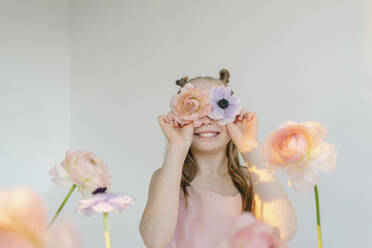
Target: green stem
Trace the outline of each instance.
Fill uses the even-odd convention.
[[[59,214],[63,208],[65,204],[69,198],[72,193],[75,189],[77,185],[75,183],[71,188],[69,192],[60,206],[54,216],[50,223],[49,222],[48,228],[50,228],[55,221]]]
[[[103,215],[104,219],[104,233],[106,245],[106,248],[111,248],[110,236],[109,233],[108,218],[108,214],[106,211]]]
[[[316,204],[317,221],[318,240],[318,247],[321,248],[322,248],[321,230],[320,217],[319,201],[318,190],[317,185],[316,184],[314,187],[314,188]]]

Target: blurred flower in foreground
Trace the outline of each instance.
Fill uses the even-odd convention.
[[[289,186],[297,191],[303,192],[312,190],[314,186],[320,179],[318,172],[321,171],[331,172],[335,170],[337,153],[335,146],[327,143],[323,141],[327,131],[326,127],[316,122],[303,122],[299,124],[293,121],[288,121],[280,125],[277,129],[269,134],[262,145],[262,152],[268,167],[274,170],[284,171],[288,177],[288,182]]]
[[[322,247],[319,201],[317,182],[318,183],[320,179],[318,171],[333,172],[336,167],[337,152],[335,146],[324,141],[327,132],[327,128],[317,122],[311,121],[299,123],[292,121],[287,121],[282,124],[274,131],[269,134],[262,146],[262,158],[269,168],[273,170],[281,170],[285,172],[288,178],[288,183],[290,187],[299,192],[309,192],[313,187],[315,195],[317,219],[318,243],[318,248]]]
[[[88,199],[82,199],[78,208],[78,212],[82,212],[89,217],[93,213],[103,213],[104,221],[104,231],[106,246],[106,248],[111,248],[111,244],[109,232],[108,219],[108,212],[114,211],[114,212],[118,213],[123,210],[134,204],[134,198],[128,195],[122,194],[107,193],[103,190],[99,193],[97,193],[92,197]]]
[[[56,225],[54,229],[48,231],[47,226],[47,212],[43,201],[36,193],[29,189],[24,187],[16,187],[18,188],[6,189],[0,189],[0,248],[63,248],[61,247],[77,248],[81,247],[79,239],[71,224],[69,226],[61,225]],[[57,239],[56,233],[59,233],[59,238]]]
[[[280,240],[279,236],[275,233],[273,228],[262,222],[258,222],[250,213],[244,212],[237,218],[236,222],[231,231],[229,240],[225,241],[218,246],[218,248],[287,248],[287,246],[284,242]]]
[[[65,159],[60,164],[56,164],[50,171],[51,179],[54,183],[60,186],[71,186],[70,190],[48,226],[51,226],[58,216],[65,204],[77,186],[83,197],[83,198],[87,198],[98,192],[102,189],[108,190],[111,184],[111,177],[107,171],[107,167],[103,161],[94,154],[90,152],[78,150],[74,151],[69,149],[66,153]]]

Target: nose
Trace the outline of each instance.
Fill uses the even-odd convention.
[[[213,124],[213,121],[210,117],[206,116],[208,117],[204,117],[202,122],[202,126],[205,125]]]

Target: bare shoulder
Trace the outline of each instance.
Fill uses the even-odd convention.
[[[250,181],[251,177],[247,167],[245,166],[240,166],[240,170],[242,171],[243,175],[247,182],[250,187],[251,185],[251,179]]]

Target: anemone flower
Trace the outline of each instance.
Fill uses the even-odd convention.
[[[218,87],[212,87],[210,93],[210,102],[212,109],[208,116],[213,119],[218,120],[219,125],[224,125],[231,122],[235,122],[235,118],[240,112],[242,107],[241,104],[240,99],[237,95],[233,94],[230,88],[225,86],[220,86]]]
[[[60,164],[56,164],[50,171],[51,179],[54,183],[60,186],[71,186],[70,190],[50,223],[52,225],[76,187],[84,199],[92,195],[97,189],[110,187],[111,183],[111,177],[107,171],[107,167],[103,161],[93,153],[80,150],[72,151],[74,150],[68,150],[64,160]]]
[[[82,199],[79,206],[77,210],[84,213],[86,216],[90,216],[93,213],[103,213],[104,221],[104,233],[106,245],[106,248],[111,248],[111,244],[109,232],[108,219],[108,213],[112,211],[118,213],[125,209],[134,204],[134,198],[128,195],[124,194],[106,193],[102,190],[100,193],[96,193],[93,197],[86,199]]]

